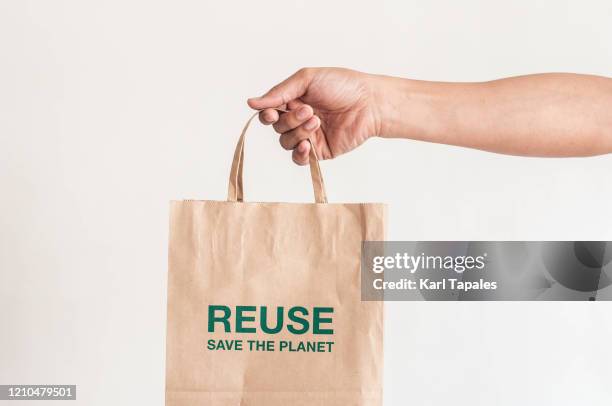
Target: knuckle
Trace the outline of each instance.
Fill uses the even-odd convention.
[[[293,138],[296,144],[297,143],[298,143],[309,137],[309,133],[305,130],[304,130],[302,125],[294,130],[294,134]]]
[[[279,138],[279,142],[282,148],[286,150],[290,150],[292,149],[290,145],[290,134],[284,133],[286,134],[282,134]]]
[[[262,123],[268,125],[274,122],[274,118],[273,113],[266,109],[266,110],[261,111],[259,114],[259,118]]]
[[[300,166],[306,165],[306,164],[308,161],[307,160],[300,157],[294,152],[292,155],[292,159],[294,163]]]
[[[308,112],[308,117],[310,117],[314,114],[314,110],[313,109],[310,105],[306,104],[305,104],[299,108],[301,108],[306,109],[304,110]]]
[[[287,119],[289,126],[293,128],[299,125],[300,121],[301,121],[298,117],[298,113],[299,109],[294,109],[296,110],[292,110],[287,116],[288,116]]]
[[[258,116],[259,120],[261,123],[266,125],[269,124],[266,120],[263,112],[260,112]]]
[[[291,102],[291,96],[286,93],[282,93],[281,96],[282,105],[283,104],[287,104],[290,100]]]
[[[302,77],[307,77],[312,74],[313,68],[309,67],[303,67],[298,70],[297,74]]]
[[[296,110],[293,110],[286,113],[285,113],[281,116],[282,124],[281,128],[285,132],[294,128],[299,124],[296,114]]]
[[[283,132],[282,129],[283,121],[281,117],[281,120],[277,120],[272,126],[275,131],[280,134]]]

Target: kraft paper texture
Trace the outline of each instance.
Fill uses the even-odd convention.
[[[166,373],[166,406],[211,405],[217,406],[336,405],[382,406],[383,336],[383,302],[360,302],[360,253],[362,240],[384,240],[386,210],[383,204],[328,204],[316,155],[311,147],[311,173],[317,203],[243,203],[242,170],[246,124],[238,143],[230,177],[227,201],[171,201],[170,219]],[[297,306],[307,310],[310,326],[306,333],[294,334],[288,328],[287,310]],[[276,334],[262,332],[260,310],[263,306],[268,310],[268,325],[275,326],[278,306],[284,309],[284,327]],[[217,323],[211,332],[209,314],[210,305],[228,307],[232,313],[228,321],[229,333],[223,323]],[[329,334],[315,334],[313,314],[316,307],[334,310],[322,326]],[[249,310],[243,324],[256,332],[236,332],[237,306],[254,306],[256,311]],[[248,340],[262,342],[273,342],[274,350],[249,350]],[[235,348],[237,339],[243,343],[242,351]],[[280,351],[281,341],[286,346]]]

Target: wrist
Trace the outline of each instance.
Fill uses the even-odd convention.
[[[445,102],[445,93],[440,89],[441,83],[421,81],[385,76],[375,76],[373,80],[373,109],[377,118],[377,136],[385,138],[407,138],[431,141],[441,129],[441,112],[444,108]]]

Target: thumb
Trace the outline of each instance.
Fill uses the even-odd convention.
[[[262,96],[248,99],[247,103],[252,108],[258,110],[269,108],[277,108],[287,103],[292,100],[299,98],[305,94],[311,81],[311,75],[309,69],[301,69],[282,82],[275,86]]]

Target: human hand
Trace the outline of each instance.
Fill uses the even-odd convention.
[[[485,82],[464,83],[422,81],[367,74],[341,68],[308,68],[300,70],[262,96],[248,100],[249,106],[260,111],[260,120],[265,124],[272,124],[280,135],[280,143],[285,149],[293,150],[293,161],[302,165],[308,164],[311,140],[319,159],[330,159],[354,149],[374,135],[386,138],[402,138],[460,146],[507,154],[533,156],[585,156],[612,153],[612,78],[589,75],[567,74],[536,74]],[[279,114],[276,107],[290,112]]]
[[[319,159],[330,159],[356,148],[370,137],[379,133],[380,127],[379,114],[375,107],[374,76],[351,70],[339,68],[307,68],[301,69],[284,81],[274,87],[262,96],[249,99],[248,103],[251,108],[261,110],[259,117],[262,123],[268,125],[272,124],[276,132],[281,134],[279,141],[282,147],[288,150],[293,150],[292,157],[295,164],[306,165],[309,161],[310,144],[306,139],[310,139]],[[279,113],[276,108],[289,111],[286,113]]]

